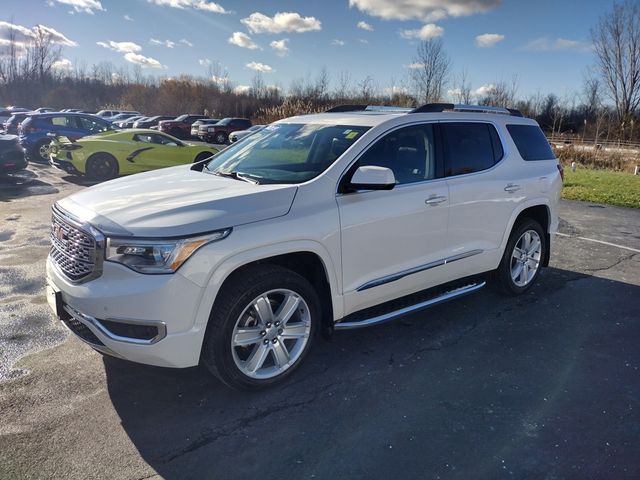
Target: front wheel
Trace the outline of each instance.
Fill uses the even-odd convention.
[[[512,294],[521,294],[528,290],[534,283],[540,272],[547,247],[546,236],[542,227],[538,222],[532,219],[526,218],[514,227],[508,242],[499,267],[493,274],[493,283],[503,291]]]
[[[290,270],[278,266],[260,265],[244,270],[224,286],[212,310],[202,352],[203,362],[214,375],[232,388],[251,389],[266,387],[282,380],[293,372],[302,362],[309,350],[320,320],[320,303],[315,290],[305,278]]]
[[[32,153],[32,157],[36,160],[40,162],[47,163],[49,162],[49,152],[51,140],[49,139],[43,139],[36,143],[33,148]]]

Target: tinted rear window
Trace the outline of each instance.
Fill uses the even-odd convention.
[[[446,157],[446,176],[461,175],[481,171],[490,168],[502,158],[503,154],[502,146],[494,126],[484,123],[451,122],[453,123],[442,123],[441,127],[443,134],[444,145]]]
[[[551,160],[555,158],[548,141],[539,127],[534,125],[507,125],[507,129],[513,140],[522,158],[527,161],[544,160]]]

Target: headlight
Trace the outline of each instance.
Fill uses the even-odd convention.
[[[195,252],[204,245],[226,238],[231,232],[231,228],[200,236],[182,239],[166,239],[150,240],[119,238],[107,238],[106,260],[122,264],[140,273],[149,274],[164,274],[173,273]]]

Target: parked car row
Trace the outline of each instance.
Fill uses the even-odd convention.
[[[215,154],[218,150],[210,146],[188,143],[189,139],[197,138],[209,143],[214,142],[218,144],[233,143],[259,130],[261,125],[252,126],[250,119],[232,117],[220,119],[194,114],[186,114],[179,116],[158,116],[146,117],[135,111],[102,110],[95,114],[72,109],[57,111],[44,106],[34,111],[17,107],[11,107],[0,111],[0,119],[4,114],[5,121],[0,124],[6,135],[0,135],[0,173],[16,169],[26,168],[29,160],[50,164],[69,173],[86,175],[96,180],[106,180],[119,175],[197,161]]]

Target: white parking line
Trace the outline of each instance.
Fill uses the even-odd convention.
[[[562,233],[557,232],[555,233],[559,236],[571,238],[577,238],[586,241],[602,244],[614,247],[631,251],[636,253],[640,253],[640,250],[608,242],[595,239],[592,239],[584,237],[570,235]]]

